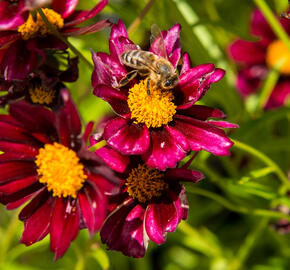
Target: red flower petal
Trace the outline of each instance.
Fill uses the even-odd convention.
[[[142,154],[147,151],[150,141],[149,132],[146,125],[140,126],[133,124],[128,124],[126,120],[122,118],[115,118],[108,123],[104,131],[104,138],[111,147],[125,155],[135,155]]]
[[[105,218],[106,212],[106,199],[103,195],[97,188],[91,187],[88,184],[80,193],[79,191],[78,198],[80,207],[82,215],[87,226],[91,236],[100,229],[103,222]]]
[[[13,162],[1,163],[0,166],[0,184],[2,184],[5,182],[11,181],[16,179],[20,179],[29,176],[36,175],[36,165],[32,162],[19,161],[15,161]]]
[[[127,116],[130,112],[127,101],[127,97],[119,91],[116,89],[106,85],[97,85],[94,90],[94,94],[99,97],[106,101],[110,104],[112,108],[118,115]]]
[[[231,44],[230,48],[229,46],[229,51],[233,59],[239,62],[244,63],[249,65],[254,64],[264,64],[265,62],[265,58],[266,48],[258,42],[251,42],[242,40],[238,40]]]
[[[195,183],[199,181],[204,178],[204,175],[202,173],[198,171],[181,168],[173,168],[166,171],[165,176],[167,180],[172,181],[181,182],[179,181],[191,182]]]
[[[203,121],[208,119],[209,118],[225,118],[226,116],[222,111],[217,109],[201,105],[194,105],[189,108],[185,110],[180,110],[179,113],[187,116],[191,116],[192,117]]]
[[[190,145],[192,151],[198,151],[203,149],[217,155],[223,156],[224,155],[230,155],[229,150],[233,143],[227,137],[224,131],[208,123],[180,115],[176,115],[175,128],[177,129],[185,135]]]
[[[177,210],[173,203],[164,204],[166,203],[161,203],[159,204],[151,204],[147,206],[144,219],[146,232],[151,240],[160,245],[165,242],[166,238],[166,233],[175,231],[179,221]]]
[[[73,240],[74,240],[78,233],[80,226],[80,211],[78,205],[75,204],[75,202],[70,202],[68,199],[58,198],[53,209],[52,214],[50,230],[50,237],[51,241],[50,243],[51,251],[55,252],[55,259],[61,258]]]
[[[168,167],[175,167],[177,163],[181,160],[186,156],[186,152],[190,149],[187,141],[184,135],[177,130],[170,127],[166,127],[165,129],[156,131],[152,131],[150,132],[152,143],[150,149],[142,157],[145,162],[149,167],[156,168],[160,170],[164,170]]]
[[[20,242],[26,244],[24,245],[28,246],[36,242],[41,240],[49,233],[50,225],[51,214],[53,206],[54,199],[53,198],[49,198],[46,202],[41,205],[24,223],[24,229]]]
[[[34,175],[30,176],[15,180],[9,182],[3,185],[0,185],[0,192],[4,193],[8,195],[19,191],[31,185],[37,181],[38,181],[38,175]]]
[[[68,16],[72,14],[76,7],[78,3],[78,0],[53,0],[51,5],[54,10],[60,14],[61,14],[62,18],[67,18]]]

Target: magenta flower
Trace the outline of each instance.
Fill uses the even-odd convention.
[[[246,97],[259,89],[262,85],[263,81],[267,75],[269,69],[274,67],[279,61],[285,58],[285,61],[280,68],[280,78],[273,90],[265,107],[267,109],[283,106],[289,98],[290,92],[290,52],[286,45],[276,37],[271,28],[259,10],[254,10],[251,21],[251,33],[255,36],[259,37],[259,41],[253,41],[237,40],[230,45],[229,51],[233,59],[240,64],[240,68],[237,79],[237,86],[242,96]],[[279,21],[289,35],[290,33],[290,21],[287,19],[280,18]]]
[[[60,95],[61,89],[65,88],[63,82],[74,82],[78,77],[78,58],[74,58],[72,59],[68,59],[68,68],[63,71],[53,67],[48,63],[41,66],[35,71],[29,74],[28,77],[23,80],[12,80],[8,81],[0,78],[0,92],[5,92],[5,95],[1,95],[0,100],[0,107],[4,107],[6,104],[19,99],[26,99],[29,103],[36,104],[40,104],[51,108],[55,110],[62,106],[62,99]]]
[[[87,227],[91,235],[99,230],[105,218],[107,210],[105,192],[110,192],[116,187],[112,173],[95,154],[87,151],[86,142],[91,131],[92,124],[87,125],[83,135],[81,135],[81,124],[79,116],[67,90],[62,90],[63,106],[57,113],[40,106],[33,106],[23,100],[12,103],[9,109],[10,115],[0,115],[0,150],[4,152],[0,157],[0,202],[6,205],[7,209],[13,209],[27,203],[20,213],[19,219],[24,222],[24,230],[20,241],[26,245],[30,245],[43,239],[46,235],[50,233],[50,248],[55,254],[56,259],[62,256],[76,236],[81,228]]]
[[[221,128],[236,127],[236,125],[222,121],[207,120],[210,118],[225,118],[224,113],[216,109],[195,104],[206,92],[212,83],[219,81],[224,75],[224,71],[217,68],[212,64],[204,64],[191,68],[188,53],[183,54],[183,65],[179,70],[179,84],[171,91],[162,91],[150,83],[150,97],[147,93],[146,79],[139,78],[118,89],[119,82],[128,72],[128,68],[123,64],[120,58],[121,54],[129,48],[138,49],[129,39],[123,22],[119,21],[117,25],[113,25],[109,42],[110,55],[103,53],[93,54],[95,69],[92,75],[92,83],[95,95],[107,101],[118,116],[107,124],[104,131],[104,138],[109,146],[125,155],[141,155],[145,163],[150,167],[164,170],[168,167],[175,167],[178,162],[183,159],[190,150],[194,151],[205,150],[217,155],[228,155],[232,143]],[[179,41],[180,25],[177,24],[167,31],[163,31],[164,40],[168,58],[175,70],[181,57],[181,50]],[[157,41],[150,46],[150,51],[159,56],[163,54]]]
[[[161,171],[148,167],[142,160],[135,156],[131,158],[124,156],[110,147],[106,146],[94,152],[100,157],[113,169],[118,172],[121,180],[120,193],[109,196],[109,203],[110,211],[103,225],[100,233],[102,242],[107,244],[108,248],[112,250],[120,251],[125,255],[139,258],[144,256],[150,239],[158,245],[165,243],[167,232],[174,232],[182,219],[186,220],[189,207],[186,196],[185,187],[179,183],[183,181],[196,183],[203,178],[203,174],[197,171],[186,169],[187,164],[180,168],[174,168]],[[92,137],[90,140],[93,145],[101,139],[96,140]]]
[[[2,30],[0,33],[0,55],[4,53],[0,66],[0,72],[7,80],[18,79],[24,79],[39,63],[38,56],[42,57],[42,63],[45,59],[44,49],[66,49],[67,45],[52,35],[50,30],[44,22],[38,13],[35,21],[32,16],[27,11],[24,19],[22,14],[20,19],[16,20],[7,16],[6,25],[2,21]],[[49,8],[42,8],[43,13],[45,14],[49,22],[65,37],[82,35],[99,31],[111,24],[108,20],[102,20],[91,25],[78,28],[76,26],[96,16],[107,4],[108,0],[101,0],[92,10],[86,11],[75,10],[78,0],[53,0]],[[17,8],[22,10],[23,1],[16,2],[4,1],[9,3],[9,7]],[[0,14],[6,11],[0,10]]]

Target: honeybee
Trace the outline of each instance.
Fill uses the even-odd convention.
[[[121,59],[123,64],[134,69],[131,72],[127,73],[125,77],[120,80],[119,85],[121,87],[125,85],[139,74],[141,76],[148,76],[147,85],[147,92],[150,97],[150,80],[154,83],[157,88],[162,89],[167,91],[173,88],[177,85],[179,81],[179,77],[170,61],[168,61],[165,46],[160,29],[156,41],[155,35],[152,34],[151,39],[153,38],[155,42],[158,42],[158,46],[160,46],[161,50],[163,56],[158,56],[152,52],[146,51],[139,49],[135,49],[126,51],[121,55]],[[153,28],[155,32],[158,31],[155,24],[152,28]]]

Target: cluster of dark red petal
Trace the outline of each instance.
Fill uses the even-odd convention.
[[[53,109],[58,109],[62,105],[61,103],[62,99],[60,95],[62,88],[65,88],[63,82],[73,82],[77,80],[78,76],[78,58],[74,58],[72,59],[68,59],[68,68],[63,71],[58,69],[47,63],[43,64],[40,68],[35,71],[31,73],[23,80],[10,80],[8,81],[0,77],[0,92],[7,93],[0,96],[0,107],[3,107],[11,102],[22,98],[26,99],[30,104],[32,102],[29,90],[35,87],[40,87],[46,91],[55,91],[55,96],[53,99],[52,103],[47,105]]]
[[[266,55],[267,49],[271,42],[278,39],[261,12],[262,11],[256,10],[252,13],[251,24],[251,34],[260,38],[258,41],[247,41],[239,39],[232,43],[229,48],[229,52],[234,60],[238,62],[241,67],[238,74],[237,81],[237,87],[241,95],[245,97],[257,91],[262,85],[263,81],[267,75],[268,69],[266,62]],[[287,99],[290,93],[290,75],[281,75],[279,80],[273,90],[265,107],[267,109],[283,106]],[[288,34],[290,34],[290,20],[283,18],[279,18],[280,23]]]
[[[188,182],[195,183],[203,178],[203,174],[197,171],[188,169],[184,166],[180,168],[169,168],[164,173],[164,180],[168,185],[168,189],[166,189],[160,197],[153,198],[145,203],[141,203],[131,198],[127,192],[126,180],[132,168],[136,168],[138,164],[144,163],[135,156],[131,157],[125,156],[108,146],[105,146],[94,152],[101,158],[114,170],[119,174],[119,178],[122,179],[120,193],[109,196],[109,204],[110,212],[105,221],[100,232],[102,242],[107,244],[108,248],[113,250],[120,251],[125,255],[139,258],[144,256],[150,239],[158,245],[165,243],[167,232],[174,232],[181,220],[187,220],[189,207],[184,186],[179,182]],[[96,139],[92,136],[90,140],[92,146],[103,138]]]
[[[57,38],[52,35],[49,35],[45,37],[37,37],[27,40],[23,40],[20,33],[17,31],[17,27],[23,23],[24,23],[28,16],[27,7],[25,4],[31,7],[31,3],[26,3],[27,1],[20,1],[16,3],[11,3],[8,1],[1,1],[0,10],[0,18],[4,18],[0,22],[0,73],[6,80],[23,79],[35,68],[43,63],[46,57],[45,50],[52,49],[63,50],[67,48],[67,45]],[[101,30],[110,25],[109,20],[102,20],[91,25],[78,28],[76,26],[94,17],[105,7],[108,2],[107,0],[100,0],[99,2],[93,9],[80,11],[75,9],[79,0],[52,0],[50,7],[61,15],[64,20],[64,26],[59,32],[64,36],[77,36],[96,32]],[[33,7],[37,6],[37,1],[28,1],[29,2],[36,2]],[[7,9],[14,10],[12,12],[7,13]],[[39,56],[41,57],[41,61],[39,61]]]
[[[7,209],[14,209],[28,202],[20,213],[19,217],[24,223],[24,229],[21,239],[22,244],[30,245],[42,239],[50,233],[51,249],[55,254],[55,258],[61,257],[65,252],[78,233],[81,228],[87,227],[91,235],[99,230],[105,218],[107,209],[105,193],[111,191],[117,187],[114,176],[95,154],[87,150],[86,143],[92,128],[92,123],[88,124],[83,135],[81,135],[81,124],[79,116],[67,90],[62,89],[63,107],[56,113],[44,107],[30,105],[25,101],[18,101],[11,104],[9,110],[10,115],[0,115],[0,150],[4,152],[0,157],[0,202],[6,205]],[[37,167],[35,163],[35,158],[40,148],[46,144],[50,144],[57,142],[75,151],[84,167],[87,178],[82,188],[78,193],[76,199],[71,198],[55,197],[47,190],[46,186],[38,181]]]
[[[232,143],[221,128],[232,128],[237,126],[224,121],[209,120],[209,118],[224,118],[225,114],[219,110],[212,108],[195,104],[206,92],[212,83],[219,81],[224,75],[224,71],[211,64],[204,64],[191,68],[188,54],[181,55],[181,49],[179,39],[180,25],[176,24],[171,29],[162,32],[169,61],[176,68],[181,57],[183,62],[180,72],[179,83],[173,91],[177,111],[172,121],[159,129],[149,128],[144,124],[137,124],[133,123],[127,101],[129,86],[118,89],[118,83],[128,71],[120,59],[121,54],[128,49],[128,45],[132,49],[137,48],[129,38],[124,24],[120,21],[112,27],[109,43],[110,55],[103,53],[93,53],[95,69],[92,75],[92,82],[95,95],[107,101],[118,116],[107,123],[104,132],[104,138],[109,146],[125,155],[141,155],[145,163],[150,167],[164,170],[168,167],[175,167],[177,163],[185,157],[189,151],[205,150],[217,155],[228,155]],[[162,49],[154,41],[149,50],[157,55],[162,56]]]

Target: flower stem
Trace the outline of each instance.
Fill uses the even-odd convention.
[[[141,22],[141,21],[147,13],[153,4],[155,0],[149,0],[148,2],[137,18],[135,19],[129,27],[127,32],[129,33],[127,34],[131,34],[138,26]]]
[[[265,106],[279,78],[280,74],[278,70],[278,69],[273,68],[269,73],[262,89],[259,99],[258,103],[258,107],[257,109],[261,112]]]
[[[269,221],[269,219],[267,218],[263,218],[254,226],[252,231],[248,234],[243,245],[240,248],[236,256],[234,257],[236,257],[228,269],[233,270],[241,269],[245,260],[246,260],[249,254],[252,249],[265,228]]]
[[[277,19],[273,13],[270,8],[264,0],[254,0],[254,1],[259,8],[263,14],[274,32],[281,41],[285,43],[289,50],[290,50],[290,40],[287,33],[286,32]]]
[[[54,35],[67,45],[75,55],[76,55],[85,63],[89,66],[89,68],[93,70],[94,68],[93,64],[87,60],[79,50],[71,43],[64,37],[60,34],[58,30],[50,23],[41,8],[38,8],[37,11],[47,26],[51,31]]]
[[[284,218],[290,221],[290,216],[286,214],[284,214],[280,212],[272,211],[264,209],[249,209],[245,207],[239,206],[234,204],[223,197],[210,191],[206,190],[196,187],[191,186],[187,186],[186,189],[189,193],[193,193],[199,195],[210,198],[211,199],[222,205],[226,208],[232,211],[250,215],[261,216],[272,218]]]
[[[262,161],[270,167],[272,167],[275,171],[276,174],[282,182],[283,186],[287,187],[287,189],[290,189],[290,182],[287,177],[282,170],[276,163],[263,153],[256,149],[244,143],[232,139],[232,140],[234,143],[234,147],[238,148],[251,154],[257,158]]]

